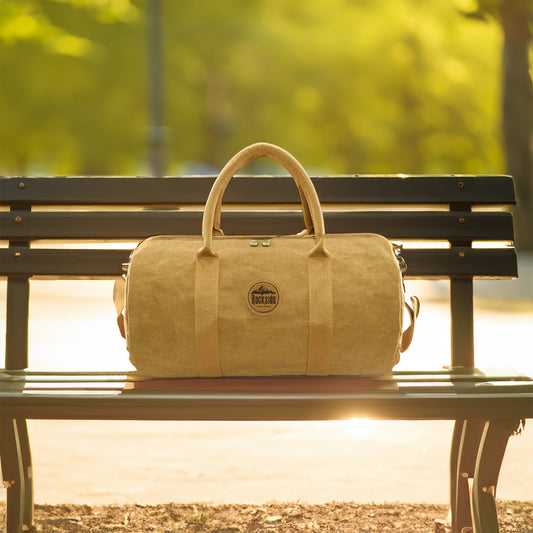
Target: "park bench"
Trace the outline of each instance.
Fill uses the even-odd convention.
[[[515,203],[513,180],[507,176],[337,176],[312,178],[324,208],[327,232],[375,232],[406,244],[402,253],[407,265],[406,279],[446,279],[450,281],[451,347],[450,364],[441,370],[395,371],[391,379],[344,377],[304,377],[137,380],[134,372],[37,372],[28,367],[28,317],[30,279],[108,279],[120,276],[131,251],[110,243],[135,242],[154,234],[200,234],[203,207],[214,177],[0,177],[1,261],[0,276],[7,277],[6,365],[0,372],[1,428],[1,457],[4,483],[7,488],[7,529],[9,533],[31,529],[33,522],[33,488],[30,447],[26,419],[173,420],[335,420],[356,417],[386,420],[455,420],[451,443],[450,474],[450,512],[446,529],[453,532],[498,532],[495,495],[499,472],[508,439],[522,428],[525,420],[533,417],[533,378],[508,371],[499,375],[487,374],[476,367],[474,357],[473,280],[517,277],[517,261],[513,241],[513,219],[508,207]],[[255,235],[294,234],[302,228],[298,191],[289,177],[242,177],[234,179],[225,195],[224,232]],[[80,245],[73,248],[64,245],[73,241]],[[435,347],[428,345],[428,359]],[[94,242],[107,244],[94,248]]]

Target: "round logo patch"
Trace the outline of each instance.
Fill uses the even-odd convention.
[[[280,299],[280,293],[277,287],[270,281],[263,280],[254,282],[248,291],[247,296],[247,301],[251,310],[260,314],[268,314],[274,311],[278,307]]]

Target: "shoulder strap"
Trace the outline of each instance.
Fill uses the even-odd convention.
[[[126,338],[125,329],[125,321],[123,313],[125,300],[125,280],[122,276],[115,279],[114,287],[113,292],[113,299],[117,314],[117,324],[119,328],[121,334],[123,338]]]
[[[419,299],[415,296],[410,297],[411,305],[405,300],[405,306],[409,314],[410,318],[410,324],[408,328],[403,332],[402,337],[400,350],[403,354],[409,347],[411,343],[413,338],[416,319],[418,317],[420,308],[420,303]]]

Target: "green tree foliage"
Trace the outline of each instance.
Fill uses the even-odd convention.
[[[0,8],[0,39],[2,47],[0,58],[0,109],[2,118],[0,168],[2,173],[101,173],[122,168],[133,170],[144,148],[142,132],[145,127],[144,106],[144,73],[142,37],[138,10],[127,2],[116,0],[99,1],[65,0],[42,1],[36,0],[6,0]]]
[[[500,52],[502,37],[495,19],[479,24],[460,13],[464,2],[445,0],[195,0],[162,0],[163,25],[165,121],[169,132],[167,173],[179,173],[193,161],[219,168],[234,152],[249,143],[262,140],[280,144],[297,155],[308,168],[321,172],[421,172],[476,173],[505,171],[501,135]],[[146,172],[148,139],[146,29],[147,0],[2,0],[0,7],[0,111],[1,115],[0,174],[124,174]]]

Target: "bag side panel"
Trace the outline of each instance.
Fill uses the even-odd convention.
[[[130,354],[130,360],[140,373],[152,376],[166,376],[197,377],[194,330],[194,281],[196,253],[201,244],[200,239],[186,239],[175,237],[154,237],[143,242],[133,255],[128,272],[125,315],[128,347]]]
[[[358,235],[334,235],[328,237],[328,248],[332,257],[334,301],[334,318],[333,355],[330,372],[333,375],[379,374],[391,371],[396,362],[399,344],[401,339],[403,311],[403,292],[401,275],[396,257],[388,240],[378,235],[368,234]]]

